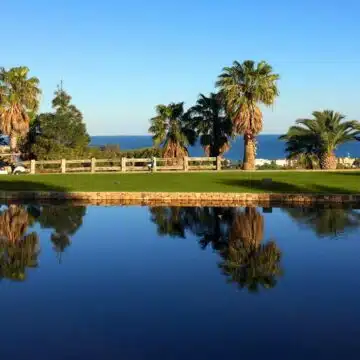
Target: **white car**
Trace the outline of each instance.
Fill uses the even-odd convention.
[[[15,164],[13,165],[9,165],[2,163],[0,163],[0,175],[6,175],[13,174],[15,175],[24,174],[28,172],[24,165],[20,163]]]

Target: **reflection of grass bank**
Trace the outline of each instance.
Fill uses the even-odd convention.
[[[348,193],[360,193],[360,172],[292,172],[283,171],[279,172],[255,172],[251,173],[247,172],[169,173],[116,174],[81,174],[47,175],[5,176],[0,176],[0,190],[5,191],[9,190],[68,191],[152,191],[175,192],[224,192],[281,193]],[[272,183],[263,183],[262,178],[272,178]]]

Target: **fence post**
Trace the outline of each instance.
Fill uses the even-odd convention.
[[[33,158],[30,162],[30,174],[35,174],[36,170],[36,162]]]
[[[95,173],[96,169],[96,160],[95,158],[91,158],[91,173]]]
[[[221,158],[222,157],[218,156],[216,158],[216,170],[219,171],[221,170]]]
[[[61,173],[66,173],[66,159],[61,159]]]
[[[121,160],[121,170],[122,172],[126,172],[126,162],[127,158],[125,157],[124,156]]]
[[[155,172],[157,171],[157,166],[156,157],[153,157],[153,162],[152,171]]]
[[[184,162],[183,167],[184,171],[188,171],[189,170],[188,161],[188,157],[186,156],[185,155],[183,160]]]

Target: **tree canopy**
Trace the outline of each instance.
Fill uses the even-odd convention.
[[[297,158],[304,155],[308,157],[314,156],[318,158],[322,169],[336,169],[337,163],[334,152],[338,146],[350,141],[359,140],[360,134],[360,123],[354,120],[350,121],[344,121],[346,117],[342,114],[331,110],[326,110],[322,111],[313,111],[313,119],[298,119],[295,125],[290,127],[287,133],[279,138],[286,141],[286,151],[288,154],[288,158]]]
[[[230,119],[227,115],[224,108],[222,100],[219,94],[211,93],[207,98],[204,94],[200,94],[196,104],[192,107],[188,111],[190,121],[189,125],[196,133],[196,135],[200,137],[200,142],[208,156],[215,157],[224,154],[230,147],[230,139],[232,135],[232,124]]]
[[[35,115],[39,105],[39,99],[41,92],[39,88],[39,80],[35,77],[28,78],[29,68],[21,66],[9,69],[0,68],[0,131],[4,134],[9,136],[11,151],[17,151],[17,139],[28,134],[30,121]]]
[[[263,117],[259,107],[260,103],[266,106],[272,105],[279,94],[277,86],[277,81],[280,75],[273,73],[272,67],[263,60],[257,64],[251,60],[247,60],[242,63],[234,61],[232,66],[223,68],[223,72],[219,76],[216,85],[225,101],[227,111],[233,122],[233,129],[235,133],[244,135],[244,169],[255,169],[255,155],[256,149],[255,136],[262,130],[263,124]]]
[[[187,126],[184,111],[184,102],[179,103],[172,103],[168,105],[158,105],[156,108],[156,116],[151,119],[151,125],[148,131],[153,134],[153,141],[156,146],[162,146],[163,150],[163,156],[170,158],[181,158],[189,154],[187,147],[195,143],[196,138],[194,130]]]
[[[81,112],[71,102],[71,97],[66,91],[59,87],[56,92],[52,104],[54,112],[40,114],[36,119],[32,125],[31,130],[29,135],[30,151],[33,157],[40,159],[73,158],[85,152],[90,141]]]

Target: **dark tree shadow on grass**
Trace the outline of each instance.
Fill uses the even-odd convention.
[[[360,171],[356,170],[357,171],[349,171],[333,172],[329,172],[325,173],[328,175],[328,174],[337,176],[341,176],[345,175],[348,176],[359,177],[360,175]]]
[[[14,179],[4,180],[0,178],[0,191],[43,191],[66,192],[70,190],[65,187],[43,183],[25,179],[18,178]],[[6,176],[12,176],[11,174]]]
[[[306,184],[302,186],[291,184],[287,182],[275,181],[269,182],[257,179],[252,180],[248,179],[228,179],[217,182],[227,186],[246,188],[253,191],[255,190],[259,192],[282,193],[306,193],[329,194],[354,194],[360,191],[360,183],[359,185],[359,189],[358,191],[346,189],[340,187],[336,187],[316,184]]]

